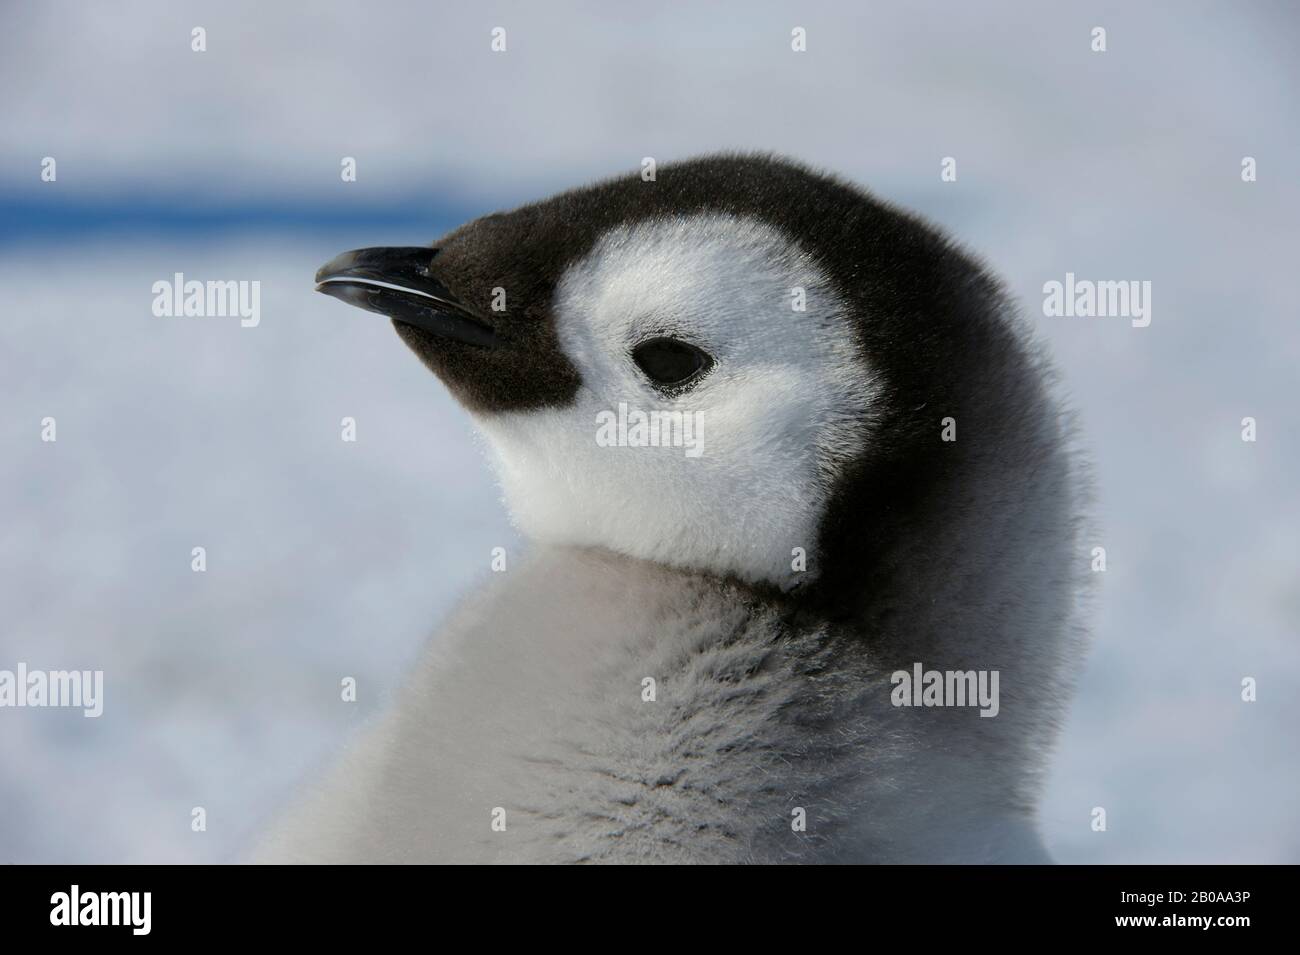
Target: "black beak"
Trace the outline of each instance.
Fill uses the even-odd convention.
[[[425,247],[376,247],[345,252],[324,265],[316,274],[316,290],[358,307],[381,314],[441,337],[481,347],[497,347],[502,339],[428,272],[438,250]]]

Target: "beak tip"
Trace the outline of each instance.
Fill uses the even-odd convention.
[[[429,273],[428,263],[437,250],[423,247],[386,247],[355,250],[341,254],[320,268],[315,274],[315,290],[367,311],[385,315],[396,322],[417,327],[440,337],[484,347],[494,347],[499,343],[495,330],[463,306],[450,291]]]

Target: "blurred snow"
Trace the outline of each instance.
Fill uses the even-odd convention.
[[[211,859],[227,856],[291,784],[380,701],[455,594],[489,566],[491,548],[515,542],[465,417],[399,340],[386,319],[347,308],[312,291],[315,267],[348,243],[340,237],[315,243],[273,244],[262,238],[221,245],[79,247],[71,257],[17,254],[0,259],[0,279],[8,304],[0,340],[6,360],[0,433],[6,463],[0,559],[5,620],[0,665],[105,670],[105,715],[89,720],[76,711],[0,709],[0,857],[10,861],[125,861]],[[195,277],[238,277],[262,281],[262,323],[242,329],[239,318],[155,318],[151,283],[176,271]],[[58,419],[58,442],[39,441],[39,421],[47,415]],[[189,832],[191,807],[208,809],[208,833]],[[359,703],[339,701],[342,677],[357,679]],[[207,572],[190,571],[193,546],[207,548]],[[357,443],[340,440],[344,416],[357,419]]]
[[[0,264],[0,667],[104,668],[107,712],[0,710],[0,862],[225,860],[391,688],[443,612],[487,568],[491,547],[515,543],[467,420],[385,324],[311,292],[314,268],[346,247],[424,243],[455,221],[392,222],[393,203],[491,209],[637,165],[727,147],[769,148],[829,167],[941,223],[1003,275],[1054,352],[1094,457],[1107,570],[1096,607],[1095,638],[1043,805],[1048,842],[1062,862],[1300,862],[1297,680],[1300,676],[1300,433],[1296,381],[1300,342],[1292,280],[1300,239],[1296,44],[1300,15],[1284,3],[1099,5],[749,4],[612,9],[596,4],[379,5],[208,3],[74,5],[55,2],[10,7],[0,49],[6,98],[0,132],[0,203],[8,202]],[[261,280],[262,325],[244,330],[236,318],[155,319],[150,285],[179,271],[188,277]],[[1041,285],[1069,271],[1083,278],[1152,280],[1154,321],[1042,318]],[[276,204],[299,212],[243,231],[113,230],[132,196],[187,208]],[[50,196],[72,204],[71,225],[26,242]],[[375,221],[343,232],[303,226],[340,208]],[[1092,26],[1109,28],[1109,53],[1087,51]],[[958,157],[958,183],[938,182],[940,157]],[[358,678],[360,703],[339,703],[341,677]],[[789,53],[791,26],[808,28],[809,53]],[[509,52],[489,53],[489,29],[507,26]],[[340,157],[358,157],[359,182],[339,182]],[[59,159],[58,183],[38,181],[44,155]],[[1242,676],[1259,679],[1259,702],[1239,701]],[[1259,182],[1239,181],[1243,155],[1259,159]],[[189,29],[208,29],[208,53],[190,52]],[[341,417],[358,419],[358,443],[339,441]],[[208,832],[190,832],[190,807],[208,809]],[[207,574],[189,571],[194,545],[208,548]],[[58,443],[38,440],[44,416],[58,418]],[[1089,830],[1091,807],[1107,807],[1109,831]],[[1258,443],[1239,440],[1244,415],[1259,420]],[[79,233],[75,209],[99,210]]]

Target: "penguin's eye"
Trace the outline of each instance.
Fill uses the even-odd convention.
[[[700,376],[712,366],[713,360],[708,354],[695,346],[675,339],[659,337],[638,344],[632,351],[634,361],[655,385],[669,387],[682,385]]]

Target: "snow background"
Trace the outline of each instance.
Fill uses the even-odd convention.
[[[312,293],[314,268],[344,248],[425,243],[459,221],[597,177],[720,148],[767,148],[828,167],[928,216],[980,253],[1007,282],[1054,353],[1094,455],[1108,569],[1100,587],[1093,644],[1042,807],[1047,843],[1062,862],[1299,862],[1300,435],[1296,381],[1300,347],[1293,281],[1299,240],[1297,11],[1285,3],[1017,4],[721,4],[614,9],[607,4],[203,3],[9,6],[0,50],[0,492],[0,667],[104,669],[105,715],[94,721],[73,710],[0,709],[0,862],[216,861],[237,858],[254,832],[382,701],[452,603],[487,572],[491,547],[516,544],[468,421],[383,322]],[[1041,317],[1042,284],[1065,275],[1153,281],[1153,323]],[[262,325],[245,330],[236,318],[155,319],[150,285],[179,271],[188,277],[262,281]],[[339,702],[341,676],[357,677],[360,702]],[[358,158],[359,182],[339,181],[340,157]],[[1109,52],[1090,53],[1089,30],[1108,28]],[[507,27],[508,53],[489,52],[489,30]],[[958,158],[958,182],[938,181],[942,156]],[[39,182],[41,156],[58,159],[58,182]],[[40,418],[58,418],[58,443],[40,442]],[[343,415],[358,419],[358,443],[338,440]],[[190,572],[192,546],[208,548],[208,573]],[[808,53],[789,51],[792,26],[808,29]],[[1259,182],[1239,181],[1243,155],[1258,159]],[[1258,679],[1259,702],[1240,702],[1240,679]],[[207,28],[208,52],[190,52],[190,28]],[[1258,418],[1258,443],[1239,440],[1244,415]],[[190,832],[190,807],[207,808],[208,831]],[[1091,807],[1107,807],[1109,831],[1090,831]]]

